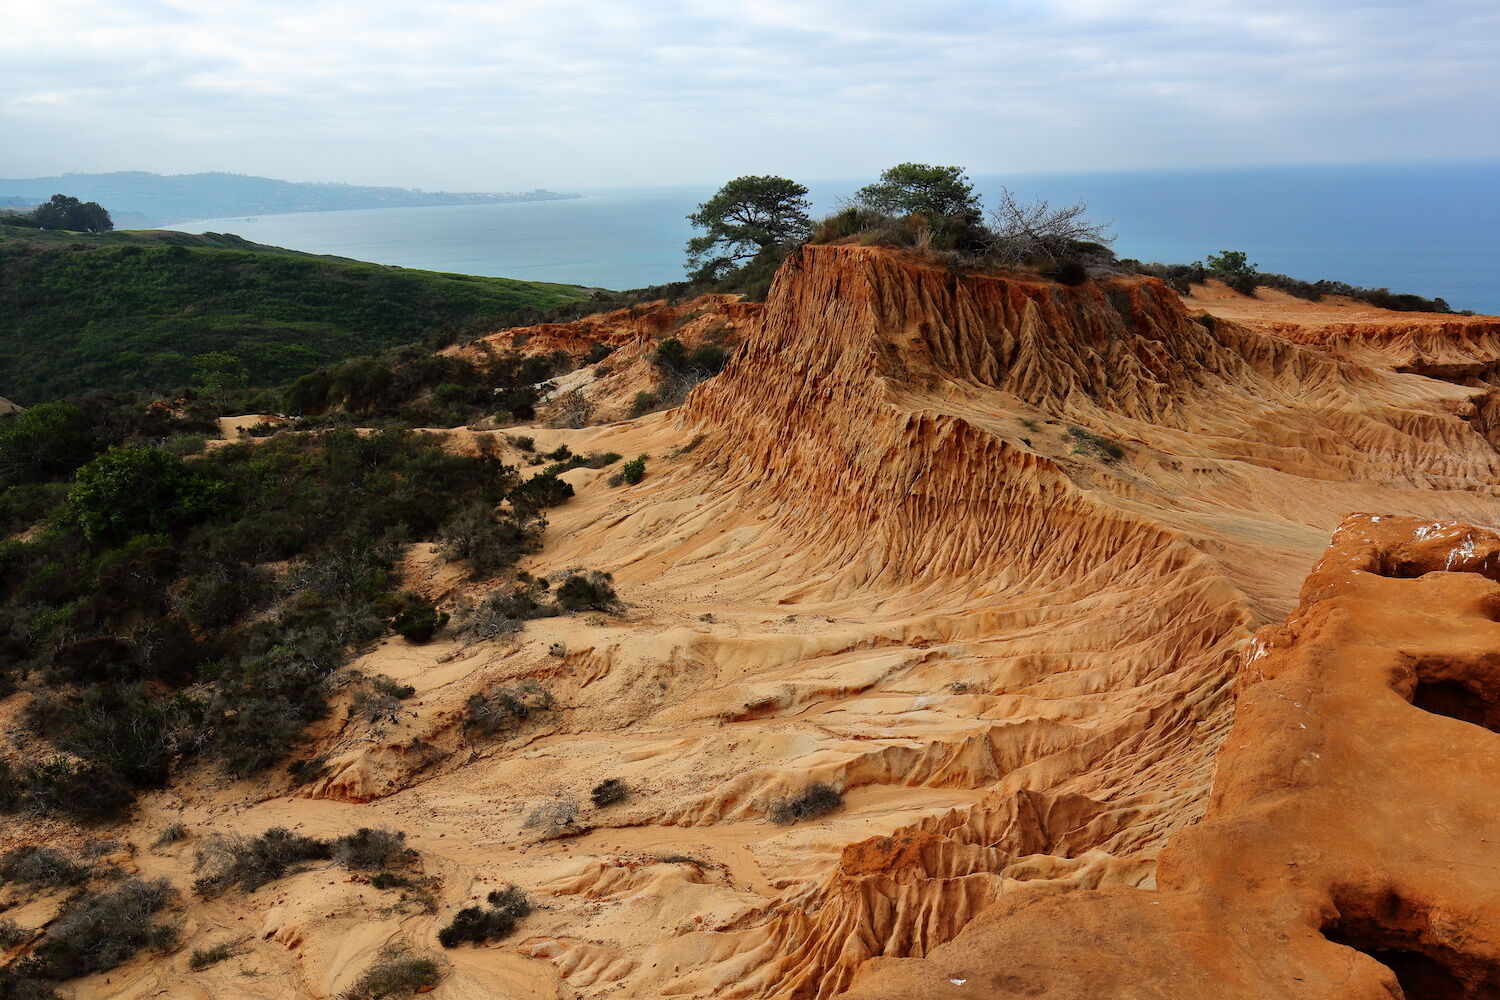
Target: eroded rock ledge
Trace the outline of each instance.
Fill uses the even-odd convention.
[[[1241,660],[1234,726],[1220,755],[1208,815],[1202,823],[1176,835],[1161,856],[1155,890],[1117,886],[1063,894],[1021,889],[1005,895],[954,939],[920,959],[875,960],[860,971],[848,996],[866,1000],[924,997],[1139,998],[1255,997],[1259,1000],[1388,1000],[1393,997],[1476,1000],[1500,996],[1500,673],[1500,534],[1486,529],[1404,517],[1356,515],[1347,518],[1303,587],[1299,606],[1285,623],[1259,629]]]

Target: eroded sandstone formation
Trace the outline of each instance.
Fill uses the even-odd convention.
[[[380,893],[321,870],[189,909],[195,936],[256,932],[254,978],[227,964],[191,977],[174,962],[143,960],[80,986],[80,996],[333,996],[391,940],[431,949],[443,917],[493,888],[517,883],[539,906],[508,941],[443,953],[446,996],[688,997],[971,996],[1379,996],[1380,966],[1326,937],[1334,920],[1356,944],[1394,892],[1402,926],[1440,929],[1401,939],[1469,984],[1490,973],[1482,940],[1484,893],[1458,894],[1482,841],[1440,863],[1416,858],[1484,819],[1478,795],[1421,810],[1461,781],[1482,789],[1483,751],[1432,780],[1442,738],[1456,751],[1492,733],[1412,707],[1395,662],[1416,677],[1440,655],[1395,656],[1450,628],[1442,656],[1474,655],[1494,627],[1478,617],[1493,537],[1450,525],[1500,521],[1500,458],[1478,419],[1490,391],[1364,359],[1245,319],[1198,320],[1164,284],[1131,276],[1067,286],[1029,276],[964,273],[899,252],[863,246],[812,246],[787,262],[764,308],[726,300],[495,335],[494,349],[572,350],[603,339],[618,351],[570,387],[622,406],[661,335],[701,342],[731,326],[740,345],[730,366],[675,411],[584,429],[520,428],[538,447],[651,456],[639,486],[609,487],[607,469],[564,472],[578,496],[554,510],[532,573],[582,566],[610,571],[629,609],[619,617],[539,619],[513,642],[386,643],[356,665],[417,689],[408,712],[378,728],[337,713],[314,732],[328,772],[307,786],[189,784],[149,798],[126,836],[145,844],[169,816],[202,833],[289,824],[324,837],[363,824],[401,828],[442,887],[437,914],[392,913]],[[468,696],[522,680],[546,686],[558,707],[507,739],[474,740],[460,723]],[[539,803],[586,796],[601,778],[623,779],[632,795],[547,837],[526,824]],[[406,584],[452,607],[476,591],[423,544],[405,557]],[[771,823],[776,802],[821,782],[843,794],[843,808],[805,823]],[[1454,668],[1416,692],[1465,706],[1479,667]],[[187,852],[141,853],[141,870],[187,880]],[[1351,522],[1297,597],[1331,532],[1354,510],[1421,519]],[[1451,558],[1481,572],[1418,574]],[[1412,848],[1399,866],[1382,868],[1389,845]],[[1411,629],[1432,596],[1433,633]],[[1329,839],[1353,829],[1342,856]],[[1406,756],[1426,767],[1397,775]]]
[[[1495,787],[1500,762],[1500,533],[1461,524],[1357,514],[1346,521],[1304,585],[1299,605],[1284,624],[1260,628],[1240,662],[1234,725],[1219,756],[1208,813],[1201,823],[1176,835],[1160,858],[1155,889],[1116,887],[1061,895],[1020,890],[980,916],[956,939],[918,959],[869,963],[848,995],[854,1000],[888,997],[1240,997],[1336,1000],[1452,1000],[1500,996],[1500,864]]]

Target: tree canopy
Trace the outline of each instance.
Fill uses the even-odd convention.
[[[922,214],[932,219],[946,219],[965,226],[978,226],[981,214],[980,201],[962,167],[954,166],[935,166],[910,162],[900,164],[883,171],[879,182],[862,187],[855,196],[858,201],[881,212],[898,215]]]
[[[730,181],[686,218],[695,226],[705,230],[705,234],[691,238],[687,245],[689,271],[695,278],[716,279],[740,263],[764,255],[778,255],[810,234],[812,226],[808,213],[807,187],[786,178],[772,175],[740,177]]]
[[[216,513],[226,502],[226,485],[203,476],[176,456],[157,448],[123,447],[112,448],[78,470],[66,495],[77,523],[92,543],[118,543],[139,532],[164,533],[181,524],[197,521]]]
[[[33,211],[31,217],[39,228],[100,233],[113,230],[113,224],[108,211],[96,202],[81,202],[76,198],[59,193]]]

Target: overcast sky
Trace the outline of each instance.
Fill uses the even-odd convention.
[[[1500,3],[1495,0],[854,0],[408,0],[0,0],[0,177],[134,168],[167,173],[226,170],[285,178],[473,190],[713,183],[743,173],[776,172],[807,180],[869,176],[902,159],[962,164],[974,172],[1500,157]]]

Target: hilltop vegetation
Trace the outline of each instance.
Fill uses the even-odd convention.
[[[586,299],[588,293],[575,286],[420,271],[286,251],[221,234],[191,235],[161,232],[84,235],[40,231],[0,224],[0,393],[24,406],[86,390],[167,389],[189,383],[195,355],[230,352],[244,364],[250,386],[281,384],[325,364],[423,338],[433,330],[485,321],[502,327],[518,316]]]
[[[431,192],[404,188],[316,182],[295,182],[222,172],[175,175],[161,175],[137,170],[92,174],[81,173],[39,178],[0,178],[0,200],[11,203],[39,202],[59,190],[106,204],[113,212],[150,219],[152,224],[167,224],[187,220],[258,214],[416,206],[483,204],[564,199],[578,196],[539,189],[526,192],[498,193]]]

